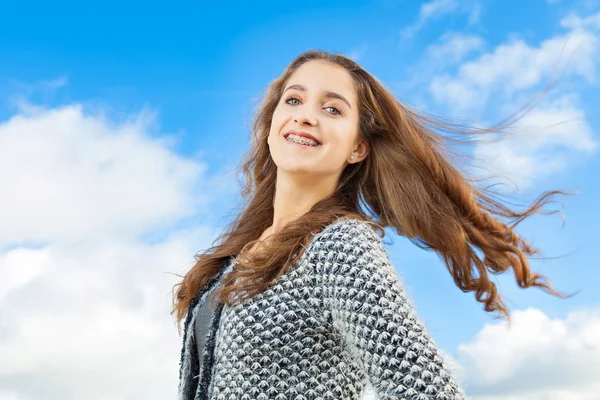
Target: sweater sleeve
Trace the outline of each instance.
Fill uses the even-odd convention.
[[[397,273],[391,263],[380,236],[365,222],[351,220],[340,223],[323,235],[316,277],[323,296],[324,309],[334,328],[342,336],[347,350],[363,369],[381,400],[465,400],[466,396],[447,367],[441,353],[415,313]]]

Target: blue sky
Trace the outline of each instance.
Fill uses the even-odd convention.
[[[491,172],[505,174],[522,189],[514,197],[524,205],[545,189],[580,190],[580,194],[563,199],[566,226],[559,215],[531,217],[518,230],[550,259],[532,261],[532,269],[550,277],[560,291],[581,293],[564,301],[534,289],[520,290],[511,275],[498,277],[500,289],[516,318],[512,332],[485,313],[472,295],[457,290],[439,258],[389,231],[386,241],[389,254],[432,335],[453,361],[473,399],[590,399],[600,397],[600,388],[591,377],[600,375],[600,298],[597,287],[600,275],[596,228],[600,223],[597,211],[600,137],[599,96],[600,4],[597,0],[508,2],[496,0],[440,0],[428,1],[369,1],[225,3],[221,6],[193,3],[103,2],[92,7],[82,2],[5,2],[0,5],[0,172],[6,192],[0,205],[0,275],[0,359],[16,360],[11,368],[0,368],[0,399],[38,399],[39,389],[53,398],[80,398],[83,388],[62,377],[76,374],[80,381],[94,388],[99,398],[127,398],[96,378],[94,370],[108,368],[109,381],[130,387],[129,395],[171,399],[175,383],[179,339],[168,312],[170,287],[177,281],[169,272],[184,272],[194,253],[210,245],[239,201],[238,184],[232,171],[249,146],[250,120],[263,90],[300,51],[317,48],[349,55],[385,84],[402,101],[438,115],[475,124],[494,124],[521,107],[558,73],[561,77],[549,95],[522,121],[514,138],[493,146],[479,145],[466,150]],[[568,367],[571,373],[534,385],[535,378]],[[150,369],[140,372],[123,354],[139,354]],[[107,351],[73,351],[91,340]],[[47,339],[33,339],[27,332],[37,328],[47,329]],[[142,391],[130,383],[137,378],[153,382]],[[39,371],[50,367],[58,374],[53,380]],[[489,365],[498,365],[497,372],[481,372]],[[147,354],[147,346],[162,348],[155,354]],[[139,329],[153,330],[139,340]],[[83,359],[90,369],[76,367]],[[122,322],[121,332],[111,327]]]

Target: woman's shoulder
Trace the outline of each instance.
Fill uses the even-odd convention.
[[[308,251],[319,258],[328,254],[332,257],[334,253],[351,253],[358,250],[365,251],[385,251],[383,245],[382,236],[378,231],[383,231],[383,227],[377,223],[353,217],[340,217],[327,225],[318,233],[314,235],[308,248]]]
[[[383,231],[383,227],[375,222],[354,217],[340,217],[335,220],[324,227],[319,233],[315,235],[315,238],[320,239],[324,238],[337,240],[360,239],[367,241],[376,240],[380,240],[382,238],[378,232]]]
[[[316,235],[308,249],[308,263],[311,276],[330,277],[335,280],[340,276],[348,282],[357,281],[364,282],[368,281],[370,276],[386,277],[395,272],[382,238],[377,232],[377,228],[382,226],[376,223],[356,218],[344,218],[335,221],[327,225],[320,233]]]

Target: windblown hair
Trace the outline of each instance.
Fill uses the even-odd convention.
[[[399,101],[375,78],[352,60],[342,55],[319,51],[308,51],[295,58],[277,79],[271,82],[253,120],[253,133],[250,150],[240,164],[246,180],[241,195],[247,199],[238,216],[215,241],[213,246],[195,257],[196,262],[179,283],[173,303],[178,323],[183,319],[193,298],[219,270],[227,259],[238,255],[240,262],[210,299],[229,305],[249,298],[261,292],[298,260],[312,237],[330,223],[342,218],[357,218],[372,224],[383,238],[388,226],[421,248],[434,250],[444,262],[456,285],[464,292],[472,292],[487,312],[496,311],[510,322],[510,313],[490,277],[511,269],[520,288],[537,287],[555,296],[569,297],[556,291],[545,277],[531,271],[526,257],[540,252],[515,232],[515,225],[535,213],[549,213],[542,210],[555,194],[568,194],[559,190],[543,192],[526,210],[516,211],[503,204],[499,194],[492,191],[492,185],[486,188],[478,187],[480,181],[469,177],[451,162],[450,141],[460,142],[462,138],[451,138],[439,132],[451,132],[468,136],[503,132],[507,125],[486,129],[450,123],[413,110]],[[369,151],[365,160],[346,166],[333,193],[315,204],[307,213],[288,224],[266,242],[257,242],[263,232],[272,225],[277,167],[271,157],[267,141],[273,115],[289,77],[302,65],[310,60],[322,60],[345,68],[353,79],[359,104],[359,136],[366,140]],[[251,255],[244,252],[257,244]]]

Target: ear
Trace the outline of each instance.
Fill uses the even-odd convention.
[[[349,154],[346,161],[350,164],[359,162],[363,160],[367,157],[368,153],[368,142],[360,137],[358,143],[355,147],[351,154]]]

